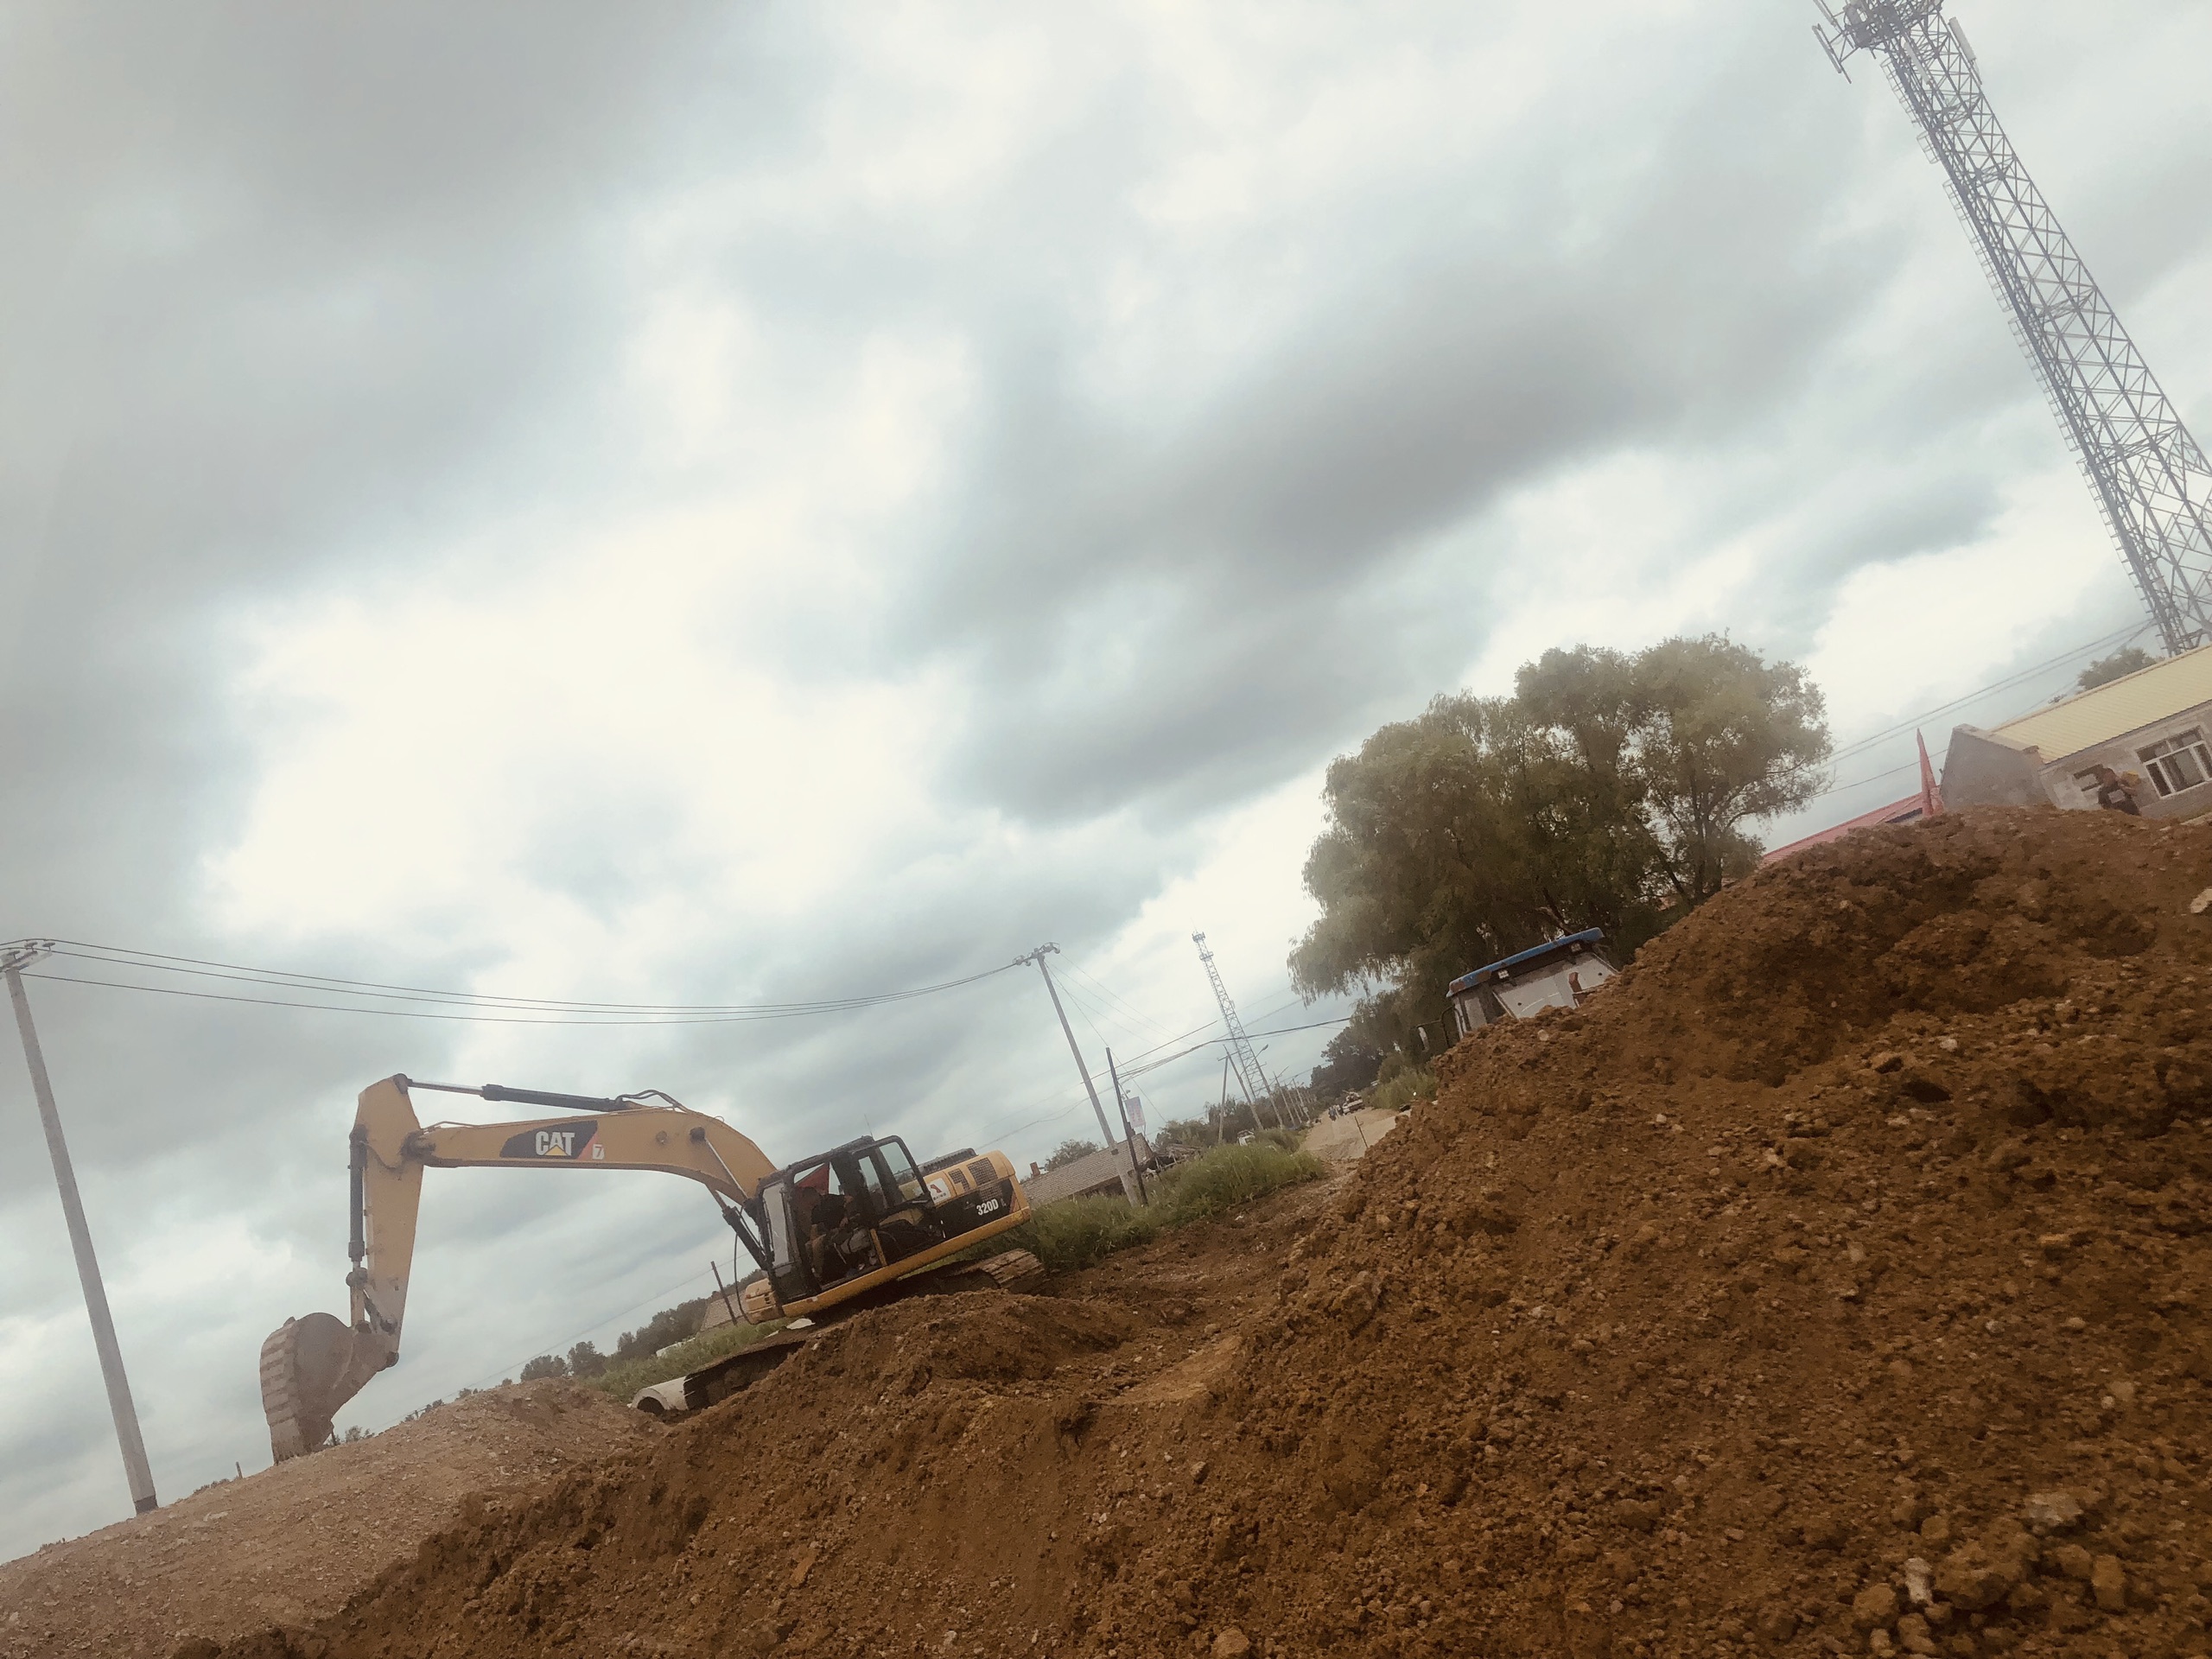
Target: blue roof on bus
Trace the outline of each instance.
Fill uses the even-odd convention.
[[[1483,966],[1450,982],[1446,994],[1456,994],[1555,955],[1576,953],[1603,942],[1603,930],[1595,928],[1564,936]]]

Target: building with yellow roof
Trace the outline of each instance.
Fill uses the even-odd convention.
[[[2151,817],[2190,818],[2212,811],[2212,647],[2205,645],[1986,730],[1961,725],[1952,734],[1941,785],[1944,803],[1952,807],[1986,804],[2052,804],[2067,810],[2115,810]]]

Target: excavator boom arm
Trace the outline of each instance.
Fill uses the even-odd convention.
[[[351,1140],[351,1324],[322,1313],[288,1321],[263,1344],[262,1387],[274,1453],[279,1460],[312,1450],[327,1437],[335,1412],[378,1371],[397,1362],[425,1167],[501,1166],[652,1170],[696,1179],[713,1192],[740,1237],[758,1259],[763,1249],[739,1208],[775,1170],[752,1140],[716,1119],[680,1106],[552,1096],[490,1086],[479,1092],[487,1098],[575,1105],[584,1114],[509,1123],[420,1125],[404,1077],[381,1080],[361,1093]]]

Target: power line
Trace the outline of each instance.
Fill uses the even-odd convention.
[[[1125,1020],[1132,1020],[1157,1033],[1164,1029],[1160,1024],[1138,1010],[1134,1004],[1115,992],[1095,976],[1071,962],[1065,964],[1067,972],[1084,981],[1103,999],[1106,1004],[1120,1013]]]
[[[1024,1110],[1055,1099],[1066,1101],[1056,1109],[1016,1122],[994,1127],[988,1131],[984,1138],[994,1141],[1003,1140],[1061,1118],[1077,1109],[1084,1103],[1068,1088],[1060,1088],[1037,1097]],[[1210,1039],[1146,1065],[1122,1067],[1123,1077],[1150,1074],[1173,1062],[1227,1040],[1221,1038]],[[1178,1041],[1184,1041],[1220,1021],[1217,1019],[1190,1029],[1132,1058],[1141,1061]],[[1264,1037],[1347,1023],[1351,1015],[1338,1019],[1287,1027],[1263,1030],[1251,1034]],[[1291,1004],[1286,1002],[1257,1017],[1264,1020]],[[1292,1003],[1302,1000],[1293,996]]]
[[[1211,1020],[1154,1046],[1151,1048],[1141,1051],[1131,1057],[1132,1060],[1141,1060],[1176,1042],[1183,1041],[1220,1023],[1218,1018]]]
[[[2057,667],[2149,632],[2152,623],[2135,625],[1948,702],[1867,737],[1834,753],[1833,760],[1859,753],[1885,740],[1916,728],[1923,721],[1949,712],[1983,697],[2013,687]],[[1810,798],[1817,800],[1918,768],[1917,755],[1913,760],[1847,783],[1833,784]]]
[[[1124,1068],[1124,1077],[1147,1074],[1211,1047],[1221,1046],[1230,1040],[1225,1038],[1215,1038],[1204,1040],[1174,1054],[1168,1055],[1140,1068]],[[1290,1027],[1255,1031],[1248,1033],[1249,1038],[1262,1038],[1346,1024],[1356,1016],[1348,1015]]]
[[[1834,794],[1856,789],[1868,784],[1908,771],[1917,771],[1920,762],[1916,756],[1912,760],[1882,772],[1868,775],[1847,784],[1838,784],[1821,791],[1810,799],[1818,800]]]
[[[1109,1040],[1100,1029],[1097,1021],[1086,1001],[1079,995],[1071,982],[1064,980],[1059,988],[1076,1007],[1096,1040],[1103,1047],[1109,1045]]]
[[[632,1014],[765,1015],[836,1011],[931,995],[988,978],[1019,964],[1010,963],[950,981],[900,990],[797,1001],[722,1004],[633,1003],[528,997],[437,989],[307,974],[69,940],[53,940],[54,954],[115,966],[205,978],[232,980],[308,993],[318,991],[378,1001],[416,1001],[512,1011]]]
[[[858,996],[802,1002],[720,1005],[630,1004],[505,997],[401,987],[140,952],[105,946],[62,947],[75,942],[58,942],[53,955],[116,968],[174,974],[193,978],[358,999],[350,1002],[270,997],[54,973],[26,976],[64,982],[207,1001],[451,1022],[554,1026],[724,1025],[857,1011],[957,989],[1007,971],[1014,963],[928,986]],[[405,1002],[427,1002],[422,1008],[380,1005]]]
[[[2150,630],[2151,623],[2132,625],[2030,668],[1907,718],[1892,726],[1861,738],[1831,754],[1831,760],[1844,759],[1861,752],[1890,737],[1914,729],[1923,722],[1986,696],[2004,690],[2093,652],[2125,643]]]

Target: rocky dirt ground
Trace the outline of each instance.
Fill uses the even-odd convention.
[[[2150,1659],[2206,1652],[2212,1553],[2204,1310],[2212,1294],[2212,1028],[2202,993],[2212,973],[2212,831],[2095,815],[1992,811],[1863,834],[1767,869],[1683,922],[1586,1008],[1486,1031],[1444,1058],[1442,1091],[1344,1173],[1020,1297],[992,1294],[892,1306],[849,1321],[746,1394],[592,1464],[469,1506],[333,1615],[268,1621],[220,1644],[227,1656],[819,1655],[1461,1655],[2041,1654]]]
[[[272,1626],[299,1628],[330,1616],[458,1519],[471,1501],[534,1487],[550,1477],[665,1431],[600,1393],[549,1382],[474,1395],[379,1435],[236,1480],[218,1483],[153,1512],[0,1566],[0,1656],[83,1654],[116,1659],[199,1650]]]

